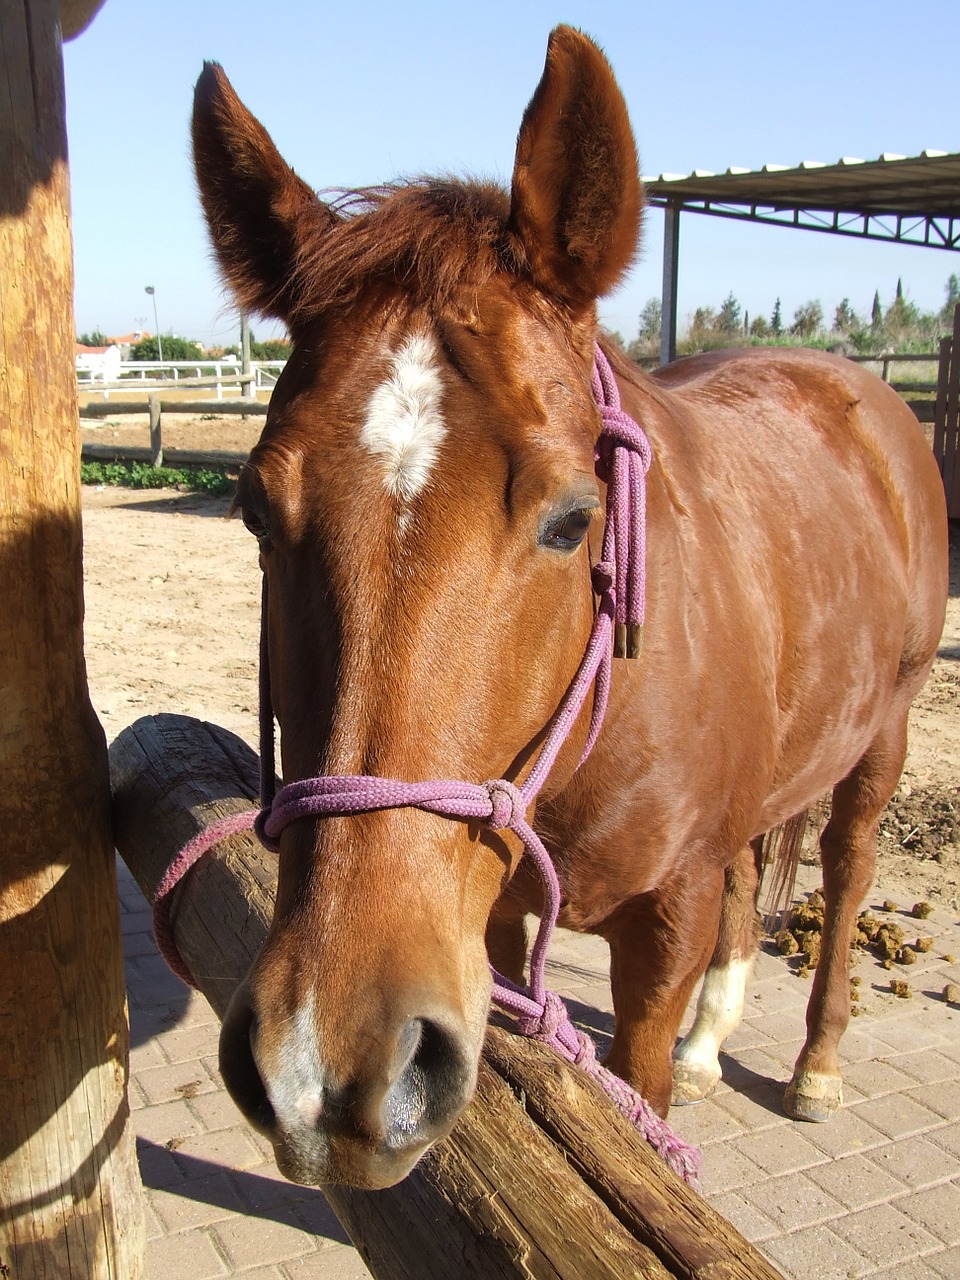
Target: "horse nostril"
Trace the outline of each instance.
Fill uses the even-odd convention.
[[[244,1115],[259,1129],[267,1132],[275,1126],[276,1117],[256,1063],[253,1042],[257,1032],[257,1019],[251,1006],[245,1000],[235,998],[231,1003],[222,1025],[219,1043],[219,1064],[222,1077],[229,1093]]]
[[[416,1018],[407,1023],[400,1036],[397,1057],[402,1064],[383,1103],[383,1117],[386,1123],[389,1145],[403,1146],[411,1138],[438,1127],[446,1127],[465,1102],[472,1076],[466,1057],[453,1035],[440,1025],[429,1019]]]

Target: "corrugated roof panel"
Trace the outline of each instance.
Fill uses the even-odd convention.
[[[666,194],[663,184],[669,184],[669,200],[721,203],[726,206],[766,205],[779,210],[813,210],[831,213],[927,217],[960,217],[960,153],[928,150],[913,158],[886,152],[872,161],[848,156],[830,164],[807,160],[795,168],[771,163],[756,171],[733,166],[720,175],[701,170],[685,176],[671,174],[643,180],[653,201]]]

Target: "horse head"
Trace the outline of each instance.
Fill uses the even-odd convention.
[[[551,35],[543,76],[521,123],[511,190],[450,180],[405,184],[326,204],[294,174],[217,66],[208,63],[197,85],[193,129],[200,192],[220,266],[240,305],[286,322],[294,349],[271,400],[265,431],[241,475],[236,505],[258,544],[267,587],[266,642],[285,781],[351,775],[416,782],[438,779],[522,781],[581,660],[595,614],[591,575],[602,523],[594,453],[600,422],[591,389],[598,298],[617,283],[636,252],[642,198],[635,147],[622,97],[601,51],[570,27]],[[281,1169],[295,1180],[380,1187],[401,1179],[428,1146],[447,1133],[473,1092],[491,988],[485,939],[492,909],[516,870],[523,848],[513,835],[409,806],[289,823],[280,837],[278,895],[271,933],[224,1021],[220,1048],[223,1075],[240,1108],[273,1140]],[[575,771],[587,726],[578,721],[543,792],[562,786]]]

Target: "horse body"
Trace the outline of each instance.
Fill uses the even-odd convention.
[[[590,391],[598,296],[613,285],[635,252],[641,196],[627,114],[605,59],[584,36],[559,28],[521,130],[512,192],[444,182],[381,194],[352,219],[324,204],[290,171],[215,67],[198,84],[193,131],[201,192],[221,264],[243,302],[287,320],[295,349],[272,400],[266,430],[241,478],[237,503],[258,541],[269,590],[266,642],[286,780],[352,774],[405,780],[523,778],[581,659],[594,616],[590,566],[599,558],[602,489],[593,463],[599,416]],[[540,795],[535,820],[561,874],[564,922],[608,940],[617,1025],[609,1063],[665,1113],[671,1096],[700,1097],[719,1078],[718,1046],[735,1022],[756,937],[757,839],[833,788],[833,813],[822,839],[826,902],[824,947],[808,1010],[808,1037],[786,1099],[791,1115],[823,1119],[839,1104],[838,1041],[850,1011],[845,979],[853,917],[872,876],[877,820],[902,770],[908,707],[928,670],[941,632],[946,590],[946,528],[940,476],[910,413],[890,390],[846,361],[810,353],[754,352],[691,359],[647,377],[613,354],[624,404],[649,435],[646,635],[642,657],[617,663],[604,731],[579,770],[587,716],[581,716]],[[472,1092],[491,990],[486,959],[518,978],[526,951],[522,916],[542,902],[516,838],[411,808],[293,822],[282,834],[277,908],[268,941],[224,1021],[220,1064],[235,1099],[274,1141],[282,1169],[299,1180],[382,1185],[397,1179],[452,1123]],[[693,1030],[670,1063],[677,1029],[693,986],[710,963]]]

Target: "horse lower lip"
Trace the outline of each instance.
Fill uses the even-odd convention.
[[[433,1142],[421,1142],[404,1150],[385,1148],[373,1150],[361,1144],[325,1143],[313,1150],[303,1150],[300,1142],[274,1135],[274,1154],[278,1170],[287,1180],[304,1186],[347,1185],[361,1189],[377,1190],[396,1185],[407,1176]]]

